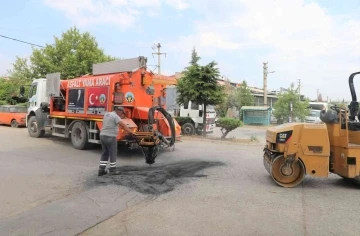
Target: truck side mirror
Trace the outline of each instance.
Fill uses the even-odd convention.
[[[203,110],[199,110],[199,116],[202,117],[203,115]]]

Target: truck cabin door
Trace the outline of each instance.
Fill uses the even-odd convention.
[[[37,107],[38,103],[37,105],[37,88],[38,84],[39,83],[35,82],[31,84],[29,94],[29,109],[28,109],[29,111],[33,110],[33,108]]]

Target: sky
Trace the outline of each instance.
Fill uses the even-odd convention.
[[[250,86],[263,87],[263,62],[268,62],[268,71],[276,71],[268,75],[268,86],[270,90],[290,87],[291,83],[301,82],[301,93],[314,100],[318,89],[324,99],[351,99],[348,82],[349,75],[360,70],[360,0],[337,1],[333,0],[320,0],[316,1],[304,0],[224,0],[220,1],[210,0],[116,0],[18,0],[0,7],[0,35],[18,39],[40,45],[52,44],[55,36],[60,37],[62,33],[74,26],[93,35],[106,54],[123,58],[147,57],[149,69],[156,69],[157,60],[155,44],[160,43],[162,52],[167,54],[161,57],[161,73],[169,75],[182,71],[188,64],[194,46],[201,58],[200,63],[204,65],[213,60],[217,62],[221,75],[233,82],[247,81]],[[0,37],[0,74],[5,74],[17,57],[28,57],[33,52],[30,45]],[[360,88],[360,80],[355,77],[355,88]]]

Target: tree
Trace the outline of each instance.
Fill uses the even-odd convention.
[[[18,87],[32,81],[33,77],[33,73],[31,67],[28,60],[25,58],[21,58],[17,56],[15,61],[12,65],[14,67],[10,70],[8,70],[9,77],[8,77],[11,82]]]
[[[117,58],[106,55],[98,45],[94,37],[87,32],[81,34],[78,29],[75,27],[61,34],[61,38],[54,37],[55,42],[52,44],[47,44],[45,47],[40,49],[34,48],[29,61],[27,59],[17,57],[12,69],[8,72],[10,80],[17,84],[21,84],[23,85],[35,78],[45,78],[48,73],[61,72],[61,79],[71,79],[75,77],[87,74],[92,73],[92,64],[110,61],[118,59]]]
[[[240,85],[236,92],[236,102],[235,106],[240,110],[242,106],[249,106],[254,105],[254,102],[255,98],[252,94],[250,89],[248,86],[246,81],[243,81]]]
[[[0,105],[3,104],[12,104],[13,102],[11,98],[13,94],[16,90],[16,85],[15,85],[9,80],[5,80],[7,79],[0,78]]]
[[[223,84],[224,93],[226,94],[224,98],[222,103],[217,105],[216,108],[217,115],[221,117],[226,117],[228,112],[228,110],[234,103],[234,98],[233,93],[234,95],[235,88],[232,84],[231,86],[230,80],[228,78],[224,78],[224,86]]]
[[[254,99],[256,98],[252,95],[251,91],[248,86],[246,81],[243,81],[238,88],[232,89],[233,90],[228,90],[228,95],[224,100],[224,101],[220,106],[219,111],[222,113],[227,112],[229,108],[233,108],[234,107],[238,110],[240,110],[242,106],[249,106],[254,104]]]
[[[61,38],[54,37],[55,43],[50,45],[46,45],[46,47],[41,49],[34,49],[31,58],[33,73],[35,77],[45,77],[47,73],[61,72],[61,79],[71,79],[78,76],[91,73],[93,64],[114,60],[117,58],[105,55],[102,49],[100,49],[94,37],[87,32],[81,34],[78,29],[74,27],[63,33]]]
[[[275,110],[273,114],[277,120],[284,121],[288,119],[290,116],[292,121],[296,118],[297,118],[303,121],[310,111],[308,107],[309,107],[309,101],[307,100],[303,101],[299,101],[299,98],[298,89],[294,89],[294,84],[292,83],[290,88],[289,88],[287,92],[280,94],[278,100],[274,105]],[[290,107],[291,103],[292,105],[293,112],[291,113]]]
[[[220,76],[219,70],[216,66],[218,65],[214,60],[205,66],[201,66],[197,63],[200,58],[197,55],[195,48],[193,48],[192,58],[189,64],[191,64],[183,72],[184,76],[178,81],[177,88],[179,95],[177,98],[177,101],[180,105],[191,101],[203,106],[203,136],[206,136],[206,105],[216,105],[222,103],[225,95],[223,88],[217,81]]]
[[[198,61],[201,59],[198,55],[195,49],[195,46],[192,51],[191,59],[190,61],[190,65],[198,65]]]

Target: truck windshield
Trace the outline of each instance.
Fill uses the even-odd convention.
[[[314,117],[319,117],[320,115],[320,110],[313,110],[311,111],[309,116]]]
[[[37,87],[37,83],[32,83],[30,87],[29,95],[29,99],[30,98],[36,94]]]

